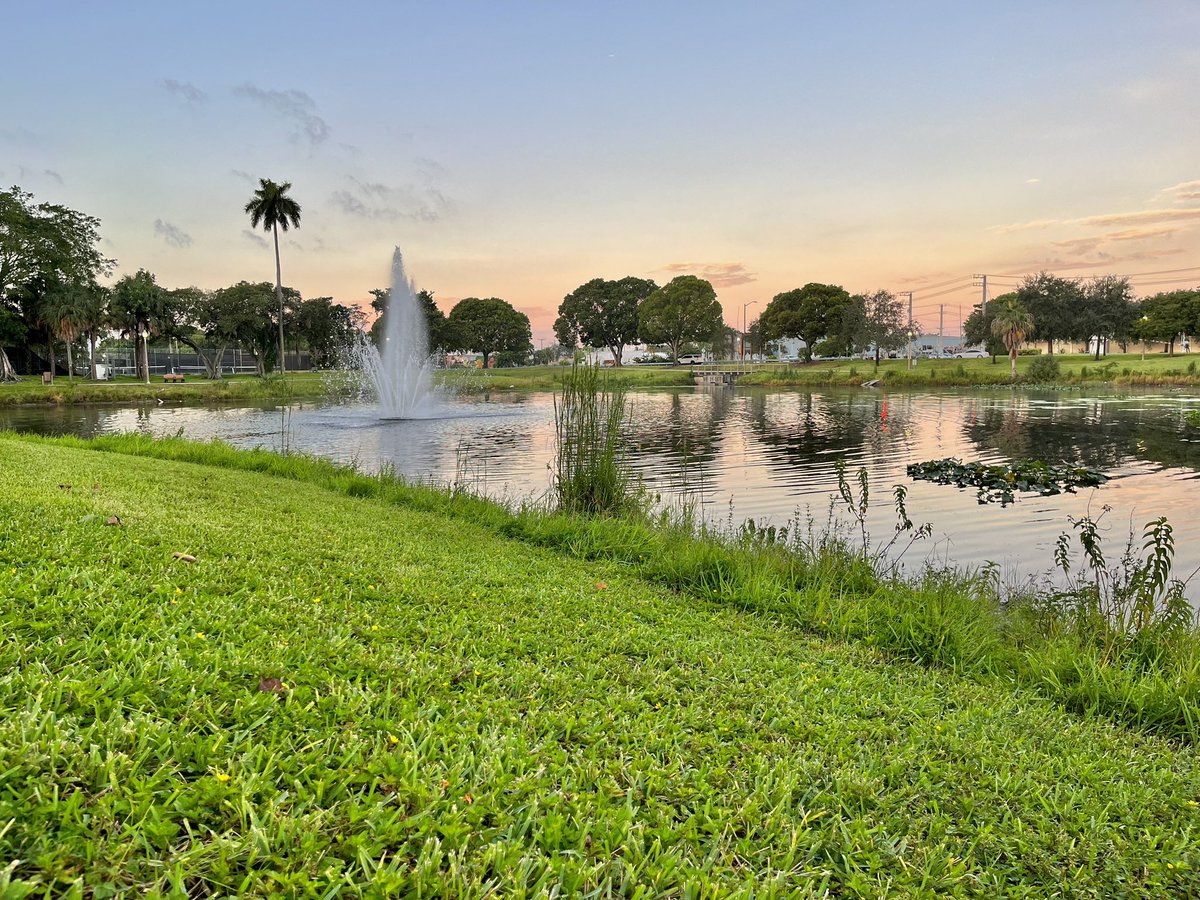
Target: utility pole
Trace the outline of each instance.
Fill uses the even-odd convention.
[[[938,353],[939,357],[944,356],[944,304],[939,304],[939,334]]]
[[[986,317],[987,289],[987,284],[988,274],[976,274],[972,276],[974,280],[973,285],[982,287],[981,304],[981,315]]]
[[[907,361],[909,370],[913,367],[913,345],[914,341],[913,320],[913,292],[908,290],[908,332]]]

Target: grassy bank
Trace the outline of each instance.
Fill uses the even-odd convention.
[[[829,360],[789,366],[761,365],[742,378],[740,383],[774,386],[799,385],[859,385],[876,378],[886,387],[974,386],[1009,385],[1013,384],[1008,357],[1000,357],[995,364],[988,358],[962,359],[919,359],[911,370],[906,360],[883,360],[876,371],[873,361],[853,360]],[[1028,370],[1037,356],[1018,356],[1018,383],[1046,385],[1200,386],[1200,357],[1183,354],[1173,357],[1152,353],[1143,361],[1140,354],[1114,354],[1096,361],[1089,355],[1059,355],[1053,358],[1059,362],[1060,372],[1056,378],[1033,377]]]
[[[148,400],[203,403],[245,399],[305,399],[325,396],[330,391],[326,374],[309,372],[277,377],[234,376],[216,381],[192,378],[183,384],[142,383],[128,378],[96,384],[81,379],[71,383],[62,378],[47,386],[28,378],[14,384],[0,384],[0,405],[144,402]],[[910,371],[905,360],[884,360],[877,371],[871,361],[835,360],[791,365],[751,364],[739,383],[766,386],[858,386],[871,379],[879,379],[883,386],[902,388],[1004,386],[1012,384],[1006,357],[993,364],[990,359],[921,360]],[[1199,361],[1186,356],[1151,355],[1144,361],[1136,354],[1108,356],[1098,364],[1088,355],[1058,356],[1062,372],[1053,382],[1029,377],[1028,369],[1035,356],[1018,358],[1019,383],[1045,385],[1200,386]],[[558,390],[568,369],[561,366],[533,366],[487,370],[457,369],[435,371],[435,383],[463,394],[513,390]],[[687,386],[693,385],[692,367],[628,366],[604,370],[607,378],[628,388]]]
[[[812,571],[765,547],[729,547],[634,523],[513,512],[479,500],[352,473],[323,462],[212,446],[125,437],[87,443],[0,437],[0,886],[17,895],[131,891],[285,895],[336,892],[438,896],[619,894],[633,896],[1002,895],[1189,895],[1200,891],[1195,820],[1200,774],[1192,747],[1076,713],[979,665],[989,650],[967,646],[951,599],[925,587],[927,633],[883,638],[918,621],[904,596],[861,569]]]
[[[440,370],[435,373],[436,382],[462,393],[478,393],[497,390],[558,390],[571,367],[563,366],[530,366],[525,367],[484,370],[480,369],[456,369]],[[678,386],[689,386],[693,384],[691,369],[687,367],[647,366],[627,365],[604,369],[605,377],[628,388]]]
[[[61,377],[49,386],[29,378],[15,383],[0,383],[0,406],[41,404],[132,403],[151,401],[203,403],[245,399],[298,399],[324,396],[328,390],[324,373],[308,372],[262,378],[244,375],[227,377],[214,381],[188,376],[186,383],[161,384],[161,377],[148,385],[131,377],[96,383],[77,378],[73,383]]]

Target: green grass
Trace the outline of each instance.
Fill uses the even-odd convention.
[[[766,385],[859,385],[871,379],[880,379],[883,385],[896,387],[1008,385],[1012,383],[1008,357],[1002,355],[994,365],[990,358],[918,360],[914,368],[909,369],[906,360],[883,360],[876,371],[871,360],[830,360],[787,366],[763,365],[741,379],[740,383]],[[1197,357],[1182,354],[1172,357],[1159,353],[1148,354],[1143,362],[1140,354],[1112,354],[1097,362],[1088,354],[1055,354],[1061,373],[1050,384],[1068,385],[1091,384],[1141,385],[1200,385],[1200,376],[1197,372]],[[1018,356],[1018,382],[1044,384],[1048,382],[1030,376],[1029,370],[1037,356]]]
[[[230,376],[214,381],[189,376],[185,383],[163,384],[160,376],[147,385],[133,378],[122,378],[96,383],[81,379],[70,382],[64,377],[58,377],[51,386],[29,378],[13,383],[0,383],[0,406],[38,404],[125,403],[159,399],[176,402],[202,402],[247,399],[297,399],[325,396],[328,390],[324,373],[308,372],[261,378],[254,376]]]
[[[558,390],[570,373],[571,366],[530,366],[487,370],[477,369],[446,369],[435,372],[436,383],[446,385],[461,393],[476,393],[500,390]],[[693,385],[691,367],[643,366],[625,365],[620,367],[604,368],[604,375],[613,383],[619,383],[631,388]]]
[[[116,892],[184,895],[641,896],[1189,896],[1199,892],[1196,818],[1200,773],[1193,748],[1069,711],[1030,690],[896,658],[897,650],[814,635],[793,603],[751,596],[737,549],[696,544],[710,562],[660,556],[668,537],[643,525],[516,514],[477,500],[350,473],[323,462],[183,442],[113,439],[98,444],[0,437],[0,890],[7,896],[111,895]],[[572,533],[574,556],[535,545],[541,527],[545,544]],[[259,691],[262,677],[287,683],[281,694]]]

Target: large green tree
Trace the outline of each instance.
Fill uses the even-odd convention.
[[[1015,294],[1010,293],[998,297],[988,304],[985,313],[980,304],[976,305],[963,324],[964,345],[982,346],[992,358],[993,364],[997,362],[997,357],[1001,354],[1007,352],[1003,340],[991,329],[998,309],[1009,300],[1015,300]]]
[[[166,299],[166,291],[157,284],[155,276],[145,269],[139,269],[136,274],[123,276],[112,286],[111,301],[111,317],[114,325],[135,340],[137,377],[149,384],[148,342],[153,326],[161,320]]]
[[[639,325],[638,306],[657,289],[658,285],[652,280],[628,276],[611,282],[598,277],[580,286],[564,298],[558,309],[559,315],[554,324],[556,337],[562,346],[573,348],[580,342],[589,347],[606,347],[613,353],[614,365],[621,366],[624,346],[637,340]]]
[[[489,367],[492,353],[526,354],[532,351],[532,338],[529,318],[504,300],[497,298],[465,298],[455,305],[446,320],[447,346],[482,354],[485,368]]]
[[[42,301],[56,291],[94,285],[99,277],[111,271],[114,262],[98,252],[100,220],[60,205],[34,202],[33,195],[15,186],[7,191],[0,191],[0,319],[5,320],[4,333],[9,341],[18,334],[28,340],[31,328],[47,336],[53,357],[53,340],[40,309]],[[15,372],[4,350],[0,346],[0,380],[15,379]]]
[[[1200,290],[1178,290],[1168,292],[1161,292],[1142,300],[1135,313],[1137,317],[1131,329],[1132,335],[1139,340],[1164,344],[1164,349],[1173,356],[1176,342],[1183,335],[1200,333]]]
[[[282,285],[278,230],[288,231],[290,227],[299,227],[301,218],[301,206],[287,194],[291,187],[291,182],[276,183],[268,179],[260,179],[260,183],[251,200],[245,205],[245,212],[250,214],[252,228],[261,226],[273,235],[276,266],[276,281],[275,288],[277,303],[278,337],[278,357],[280,372],[285,371],[284,318],[284,293]]]
[[[1036,275],[1026,276],[1015,292],[1016,299],[1022,307],[1029,312],[1035,324],[1033,330],[1027,337],[1032,340],[1045,341],[1048,354],[1052,354],[1054,340],[1080,339],[1087,336],[1083,334],[1085,327],[1081,320],[1081,311],[1085,303],[1083,287],[1078,279],[1062,278],[1042,271]]]
[[[363,314],[361,310],[337,303],[330,297],[318,297],[301,302],[296,311],[296,328],[300,337],[308,348],[313,364],[322,368],[329,368],[338,364],[353,346],[361,329]]]
[[[683,275],[675,278],[652,293],[641,304],[639,310],[639,336],[644,342],[667,345],[673,362],[677,362],[681,346],[687,342],[711,340],[723,324],[722,309],[710,282],[693,275]]]
[[[854,350],[872,350],[875,368],[879,366],[881,355],[890,350],[897,350],[905,346],[908,340],[909,324],[905,302],[885,289],[872,292],[854,295],[843,313],[844,328],[851,336]]]
[[[1082,340],[1095,339],[1095,358],[1099,360],[1103,342],[1111,339],[1124,343],[1129,339],[1134,322],[1137,317],[1137,310],[1129,278],[1112,275],[1105,275],[1092,278],[1082,286],[1083,300],[1077,319],[1077,337]]]
[[[238,345],[252,353],[259,376],[272,369],[277,359],[278,346],[275,340],[275,299],[273,287],[269,282],[252,283],[243,281],[234,285],[212,291],[198,311],[197,324],[211,342],[220,348],[217,358],[218,365],[225,349],[233,345]],[[298,290],[284,287],[285,310],[299,306],[301,299]]]
[[[991,326],[992,332],[1002,340],[1009,353],[1011,368],[1011,377],[1015,381],[1017,377],[1017,356],[1022,345],[1035,326],[1033,315],[1014,297],[994,304],[996,308]]]
[[[433,351],[449,349],[447,342],[447,317],[437,305],[432,291],[420,290],[415,294],[415,299],[425,317],[428,350]],[[380,346],[386,333],[387,311],[391,301],[391,288],[385,289],[374,289],[369,292],[372,296],[371,307],[378,315],[369,332],[371,340],[376,346]]]
[[[801,288],[777,294],[762,313],[760,320],[767,339],[774,340],[783,337],[800,338],[805,344],[805,358],[810,361],[816,344],[841,329],[846,309],[851,302],[850,294],[841,286],[818,283],[810,283]]]

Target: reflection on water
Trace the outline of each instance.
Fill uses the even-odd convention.
[[[970,565],[996,560],[1008,574],[1042,572],[1051,566],[1053,539],[1076,517],[1109,507],[1107,540],[1114,554],[1122,549],[1130,528],[1164,514],[1177,529],[1177,574],[1186,575],[1200,563],[1200,528],[1191,514],[1200,456],[1200,430],[1185,425],[1184,413],[1200,406],[1200,398],[1173,391],[1152,395],[979,392],[890,394],[845,390],[695,389],[637,391],[630,398],[632,461],[648,486],[670,498],[686,495],[710,520],[783,524],[809,513],[822,522],[836,484],[835,461],[845,459],[849,471],[867,467],[873,500],[868,522],[874,535],[887,539],[895,522],[890,491],[898,482],[909,486],[908,512],[916,523],[931,522],[935,539],[906,561],[915,566],[928,557]],[[553,449],[553,397],[549,394],[509,394],[467,399],[448,404],[441,416],[411,421],[383,421],[370,407],[330,405],[203,407],[163,406],[0,409],[0,428],[83,435],[128,431],[226,440],[238,446],[287,447],[373,470],[386,463],[409,478],[444,483],[462,481],[485,493],[510,499],[540,497],[548,490]],[[1029,458],[1096,467],[1115,477],[1102,488],[1056,497],[1025,497],[1009,508],[977,505],[973,493],[906,479],[907,463],[949,456],[992,462]]]

